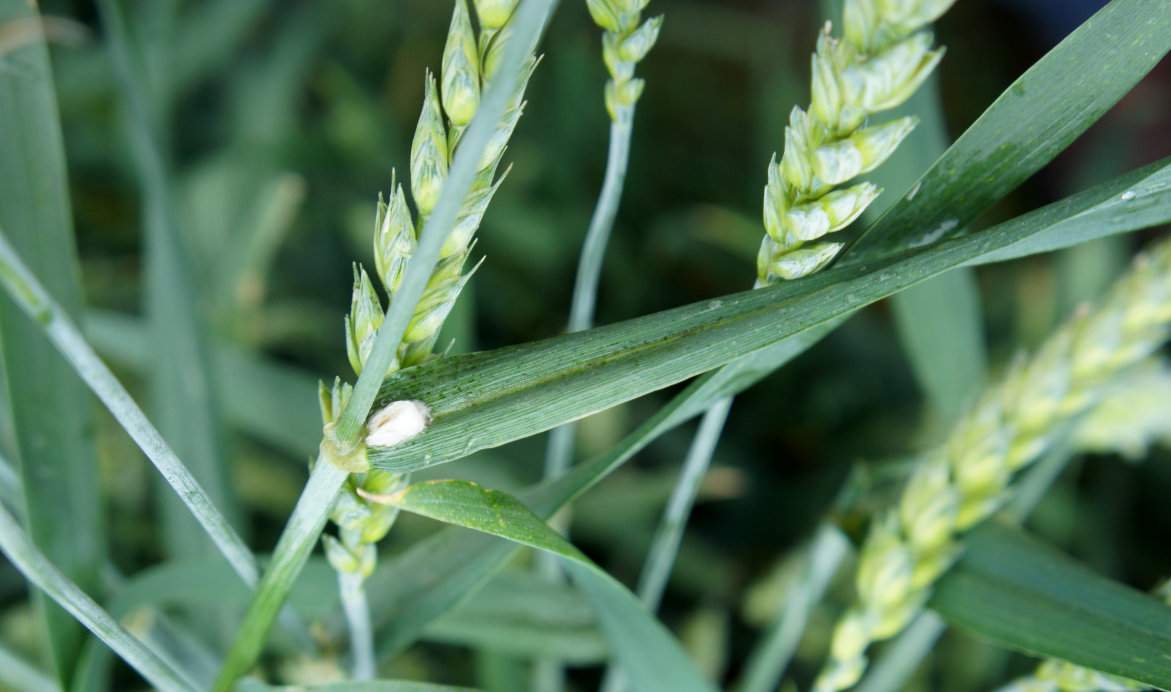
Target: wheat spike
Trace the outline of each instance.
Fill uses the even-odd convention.
[[[871,642],[894,636],[921,611],[936,580],[949,568],[961,548],[962,534],[997,511],[1009,496],[1014,475],[1045,452],[1061,425],[1099,400],[1128,368],[1149,355],[1167,338],[1171,321],[1171,241],[1164,241],[1139,258],[1096,310],[1083,309],[1051,336],[1032,358],[1019,358],[1002,381],[990,390],[956,426],[945,443],[917,466],[895,507],[876,519],[862,547],[856,577],[856,600],[834,629],[829,659],[814,687],[820,692],[843,690],[855,684],[866,667],[865,651]]]
[[[895,107],[907,100],[929,75],[942,57],[943,49],[932,49],[933,35],[923,27],[941,16],[955,0],[847,0],[844,10],[842,37],[833,37],[829,23],[819,37],[812,59],[811,103],[808,109],[794,108],[785,131],[783,156],[770,160],[764,193],[763,214],[766,233],[757,257],[758,285],[799,278],[823,269],[841,250],[844,244],[820,239],[843,229],[853,222],[882,191],[866,181],[843,188],[838,187],[882,164],[916,125],[916,119],[908,117],[868,126],[870,116]]]

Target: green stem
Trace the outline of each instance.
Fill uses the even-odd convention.
[[[348,572],[338,572],[339,590],[349,632],[353,671],[351,676],[358,681],[368,681],[374,679],[376,672],[373,644],[373,637],[369,609],[363,586],[364,577],[360,574]]]
[[[788,592],[782,611],[750,654],[743,677],[735,688],[736,692],[768,692],[776,690],[802,636],[814,606],[820,599],[849,550],[849,542],[834,525],[824,523],[819,529],[804,558],[805,563],[800,578]]]
[[[711,459],[729,413],[733,399],[729,397],[717,401],[705,413],[688,453],[682,473],[675,487],[647,558],[639,583],[638,596],[651,612],[657,610],[677,555],[683,532],[700,486],[710,465]]]
[[[597,291],[606,248],[617,212],[627,170],[634,112],[634,106],[620,108],[617,113],[618,118],[611,123],[608,155],[603,184],[582,246],[571,304],[568,332],[584,331],[592,326],[596,303]],[[544,472],[545,479],[555,478],[565,473],[571,465],[574,449],[575,422],[551,430],[548,440]],[[551,692],[564,689],[564,675],[559,664],[554,661],[542,660],[537,663],[535,674],[535,689]],[[539,571],[551,579],[558,578],[561,573],[558,559],[542,552],[537,558]],[[564,533],[568,528],[570,516],[567,510],[558,514],[551,523],[556,528]]]
[[[0,548],[21,573],[112,649],[155,687],[162,690],[197,690],[198,686],[189,677],[133,636],[78,587],[51,564],[29,539],[12,515],[0,507]]]
[[[618,208],[628,165],[634,110],[633,106],[619,109],[619,119],[611,123],[609,149],[604,180],[580,254],[567,331],[574,332],[586,330],[592,326],[601,271],[606,249]],[[547,450],[545,472],[547,478],[559,476],[569,468],[573,452],[574,424],[567,424],[551,431]]]
[[[328,460],[333,453],[350,454],[359,447],[366,419],[424,289],[436,265],[441,247],[453,228],[459,210],[470,189],[483,152],[515,91],[526,56],[532,52],[557,0],[524,0],[516,13],[513,39],[506,47],[495,79],[490,83],[475,117],[465,132],[434,211],[424,225],[417,250],[408,263],[400,285],[375,338],[375,343],[345,408],[323,444],[332,448],[330,455],[319,454],[316,466],[279,540],[270,565],[247,612],[216,684],[216,690],[229,690],[237,678],[255,665],[278,608],[285,600],[327,521],[328,513],[348,474]]]
[[[86,342],[76,326],[22,262],[0,229],[0,281],[22,310],[41,326],[50,340],[155,466],[191,512],[241,578],[250,586],[256,584],[257,570],[254,557],[223,515],[218,511],[206,493],[148,419],[126,390]]]
[[[647,556],[639,581],[638,596],[649,612],[656,612],[674,564],[689,515],[719,439],[734,398],[728,397],[716,401],[704,414],[690,448],[682,471],[673,491]],[[607,692],[620,692],[628,687],[619,668],[609,666],[601,689]]]

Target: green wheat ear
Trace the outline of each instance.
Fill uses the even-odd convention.
[[[882,164],[917,124],[909,117],[867,126],[869,117],[905,102],[929,75],[942,57],[943,49],[933,50],[931,32],[921,29],[944,13],[955,0],[846,0],[843,21],[843,37],[835,38],[828,23],[819,38],[812,60],[811,104],[807,110],[794,107],[785,131],[784,151],[779,164],[774,157],[769,164],[763,204],[766,234],[757,257],[758,286],[805,276],[824,268],[841,250],[844,244],[820,239],[850,225],[881,192],[875,185],[863,182],[842,189],[837,188]]]
[[[596,24],[604,30],[603,41],[603,58],[611,77],[605,88],[605,101],[608,112],[612,120],[617,121],[637,103],[645,85],[643,81],[634,77],[635,67],[647,54],[656,42],[664,19],[660,15],[641,23],[641,12],[649,5],[649,0],[587,0],[587,6]]]
[[[871,642],[896,635],[921,611],[937,579],[947,570],[961,549],[961,534],[994,514],[1009,497],[1013,476],[1048,450],[1062,423],[1081,413],[1105,394],[1124,371],[1156,350],[1171,330],[1171,239],[1140,257],[1096,310],[1084,309],[1053,334],[1032,358],[1018,359],[1002,382],[992,388],[956,426],[943,446],[919,464],[895,508],[876,520],[862,548],[856,578],[856,602],[834,629],[828,662],[818,678],[815,689],[824,692],[846,689],[856,683],[866,667],[865,651]]]
[[[373,250],[377,279],[391,302],[395,300],[406,265],[418,246],[417,233],[437,204],[463,133],[478,111],[481,96],[494,73],[504,46],[509,41],[517,0],[480,0],[474,3],[480,28],[476,33],[466,0],[455,0],[439,74],[425,73],[423,102],[410,150],[410,197],[419,215],[412,217],[406,191],[392,170],[390,195],[377,201],[373,237]],[[532,55],[506,111],[491,136],[470,191],[461,204],[454,229],[441,250],[440,258],[412,315],[389,372],[424,362],[430,357],[444,321],[474,270],[464,270],[474,245],[474,237],[489,204],[508,171],[497,175],[507,144],[523,110],[523,92],[538,60]],[[369,469],[367,464],[356,462],[350,479],[330,516],[339,529],[338,538],[325,538],[326,555],[337,571],[367,577],[377,563],[374,544],[388,532],[398,512],[391,507],[369,504],[360,493],[386,494],[406,485],[407,477]],[[383,305],[371,277],[362,266],[355,265],[351,309],[345,320],[346,349],[355,374],[360,374],[370,353],[374,337],[383,320]],[[327,424],[335,418],[348,395],[348,386],[336,381],[331,389],[322,385],[322,412]],[[368,423],[371,442],[384,438],[375,427],[385,419],[374,412]]]

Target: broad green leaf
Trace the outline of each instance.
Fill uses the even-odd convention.
[[[593,604],[599,623],[609,642],[611,651],[635,688],[640,690],[709,691],[713,688],[701,678],[694,665],[667,631],[648,613],[635,596],[592,562],[519,501],[508,494],[484,488],[471,481],[425,481],[379,499],[409,512],[507,539],[560,557],[571,575]]]
[[[0,299],[0,327],[5,375],[4,407],[12,418],[14,442],[11,452],[24,483],[23,515],[33,539],[66,576],[91,593],[100,593],[98,571],[106,553],[94,448],[92,402],[84,386],[31,321],[6,296]],[[48,52],[39,38],[0,56],[0,225],[10,233],[9,239],[64,308],[76,317],[82,306],[66,172],[66,165]],[[51,656],[58,681],[68,686],[85,632],[66,612],[38,596],[48,635]],[[24,0],[0,0],[0,25],[36,18],[34,6]]]
[[[560,425],[691,377],[847,316],[862,307],[956,267],[1051,249],[1067,241],[1055,229],[1101,236],[1162,223],[1171,218],[1171,165],[1166,160],[980,233],[918,249],[903,258],[890,258],[844,266],[798,281],[722,297],[587,331],[502,349],[440,359],[396,373],[383,383],[378,405],[401,399],[418,399],[430,407],[433,422],[423,434],[393,448],[370,448],[371,462],[383,468],[404,471],[443,463]]]
[[[206,341],[207,329],[202,316],[189,253],[185,247],[175,202],[158,119],[166,112],[166,88],[150,82],[147,71],[134,59],[136,51],[116,1],[97,3],[106,31],[107,46],[121,92],[127,136],[140,188],[145,249],[145,278],[146,310],[152,342],[149,380],[153,417],[158,428],[217,507],[238,530],[241,526],[240,509],[231,490],[224,458],[223,439],[216,391],[213,385]],[[166,548],[173,556],[213,555],[216,548],[180,501],[159,482]]]
[[[1171,48],[1171,16],[1165,0],[1113,0],[1031,67],[1002,94],[890,211],[864,233],[842,263],[849,263],[934,242],[964,231],[972,219],[1017,187],[1056,156],[1125,95]]]
[[[505,563],[514,550],[508,544],[449,528],[417,543],[402,554],[385,560],[370,581],[369,597],[375,621],[383,625],[379,638],[380,651],[384,656],[400,651],[419,637],[426,625],[481,585]],[[547,518],[623,464],[658,436],[706,409],[714,400],[743,391],[814,343],[836,324],[831,322],[816,329],[805,331],[700,377],[607,453],[576,467],[567,475],[522,494],[521,499],[538,514]],[[1169,215],[1171,166],[1163,161],[1013,222],[1020,224],[1036,223],[1045,229],[1032,236],[1029,243],[1005,246],[1003,250],[980,258],[1003,259],[1063,247],[1068,241],[1067,233],[1074,236],[1095,232],[1109,234],[1160,223]],[[1131,203],[1142,207],[1114,205],[1122,190],[1143,190]]]
[[[1171,689],[1171,607],[1150,596],[1097,575],[1017,529],[992,523],[965,537],[965,555],[939,583],[929,605],[950,623],[970,630],[1002,646],[1036,656],[1060,658],[1099,671],[1119,675],[1161,689]]]

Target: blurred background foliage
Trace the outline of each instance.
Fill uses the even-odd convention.
[[[253,547],[269,551],[299,491],[320,430],[314,390],[316,379],[347,372],[341,319],[349,300],[351,261],[368,263],[376,194],[388,188],[392,167],[404,173],[426,67],[439,64],[451,3],[437,0],[133,0],[124,4],[142,56],[181,226],[193,264],[227,436],[225,458]],[[655,0],[650,10],[667,15],[660,43],[640,68],[648,86],[638,109],[630,172],[603,276],[598,322],[611,322],[751,287],[766,162],[780,144],[788,109],[808,102],[808,57],[828,3],[793,0]],[[885,302],[856,316],[824,342],[737,400],[682,546],[662,614],[712,673],[733,680],[761,627],[773,617],[786,578],[784,556],[832,506],[846,480],[860,497],[936,434]],[[514,166],[485,219],[477,251],[487,257],[446,327],[455,351],[486,349],[555,335],[564,328],[577,256],[604,167],[607,131],[599,34],[581,2],[564,0],[543,45],[544,59],[530,84],[528,108],[505,158]],[[44,14],[76,20],[88,28],[88,39],[54,46],[53,55],[92,340],[146,400],[145,369],[158,346],[144,326],[142,199],[128,144],[126,118],[93,6],[80,0],[42,0]],[[1156,452],[1147,464],[1128,464],[1112,456],[1083,458],[1067,472],[1030,522],[1036,531],[1098,570],[1145,590],[1171,571],[1171,515],[1163,510],[1171,493],[1171,454]],[[948,52],[938,76],[947,133],[958,136],[1014,78],[1102,4],[1096,0],[998,0],[958,3],[936,30]],[[991,366],[998,370],[1017,349],[1035,344],[1078,303],[1096,295],[1143,239],[1127,235],[1056,254],[979,270]],[[1014,216],[1171,153],[1171,66],[1164,64],[1061,158],[990,213],[982,223]],[[690,425],[664,437],[576,505],[571,532],[576,543],[622,580],[633,583],[691,434]],[[103,413],[99,433],[108,533],[117,570],[133,574],[169,554],[157,521],[159,490],[138,452]],[[522,666],[488,637],[485,648],[472,648],[456,623],[384,666],[386,673],[509,691]],[[915,678],[914,689],[978,690],[1029,663],[953,631]],[[545,446],[536,437],[431,471],[431,476],[472,478],[505,490],[537,480]],[[594,416],[579,426],[579,458],[604,450],[674,393],[667,391]],[[23,579],[7,567],[0,571],[1,636],[19,648],[33,647]],[[832,610],[818,611],[797,660],[797,679],[806,680],[823,653]],[[404,515],[383,551],[391,555],[437,526]],[[476,597],[463,618],[488,617],[506,583]],[[584,664],[570,679],[583,690],[595,685],[600,668]],[[599,645],[589,628],[575,646],[587,653]]]

